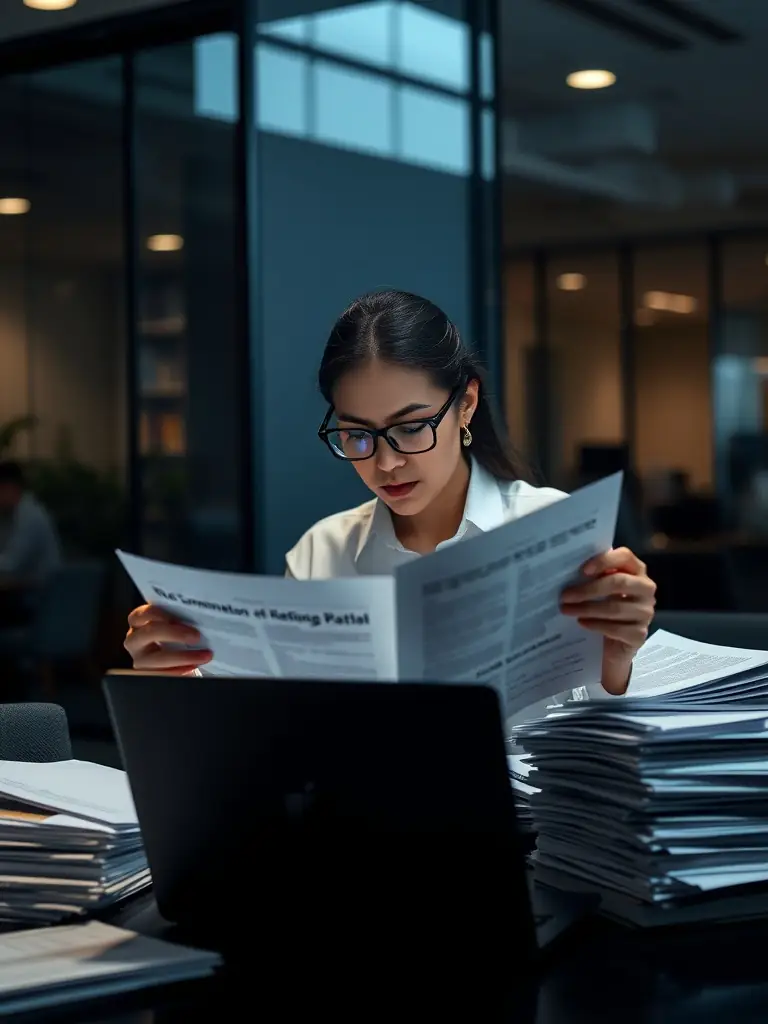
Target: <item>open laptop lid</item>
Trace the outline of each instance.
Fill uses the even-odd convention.
[[[237,907],[249,908],[275,929],[291,917],[304,923],[355,918],[355,927],[397,928],[402,942],[419,934],[431,944],[450,933],[479,950],[487,941],[495,957],[505,945],[512,946],[520,966],[534,954],[535,942],[521,847],[517,838],[498,699],[493,690],[477,686],[299,681],[264,679],[164,678],[131,675],[106,677],[105,691],[133,792],[161,912],[171,920],[214,928]]]

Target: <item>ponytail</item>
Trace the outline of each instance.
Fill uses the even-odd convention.
[[[486,471],[496,478],[503,481],[512,481],[524,478],[528,475],[524,461],[518,455],[509,441],[488,393],[484,372],[478,368],[476,364],[472,363],[467,366],[467,380],[477,380],[479,385],[477,407],[471,422],[472,444],[466,451],[467,455],[471,454]]]

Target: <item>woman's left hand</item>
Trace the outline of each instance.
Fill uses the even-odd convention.
[[[584,628],[602,634],[604,638],[602,681],[604,687],[609,693],[619,694],[627,690],[633,657],[647,637],[649,627],[654,615],[656,584],[647,576],[646,567],[629,549],[624,547],[611,550],[585,563],[582,572],[591,579],[587,582],[568,589],[561,594],[561,609],[564,614],[576,618]]]

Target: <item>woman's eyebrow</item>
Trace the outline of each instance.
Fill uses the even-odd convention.
[[[429,404],[411,403],[390,416],[387,420],[388,423],[399,420],[415,412],[432,408]],[[337,419],[343,421],[363,425],[369,427],[375,427],[370,421],[360,417],[336,411]]]

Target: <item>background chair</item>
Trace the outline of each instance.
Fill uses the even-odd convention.
[[[762,650],[768,650],[768,614],[673,611],[659,611],[653,621],[651,633],[660,628],[694,640],[725,646]]]
[[[0,659],[12,662],[23,674],[38,674],[47,693],[51,694],[54,684],[55,669],[63,663],[82,662],[86,667],[94,650],[106,577],[106,567],[101,563],[81,563],[64,566],[54,575],[43,590],[29,626],[7,629],[0,632]]]
[[[48,762],[72,759],[72,750],[67,717],[63,707],[48,703],[16,703],[12,704],[0,704],[0,760],[36,762]]]

